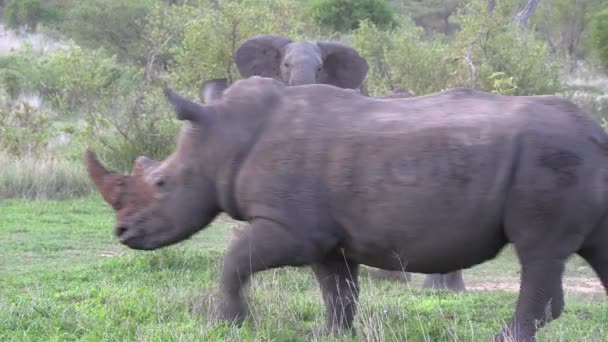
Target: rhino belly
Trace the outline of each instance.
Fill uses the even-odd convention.
[[[405,201],[392,200],[395,205],[382,205],[377,202],[372,202],[364,209],[352,215],[353,219],[344,226],[348,237],[344,243],[344,249],[347,255],[360,263],[384,269],[405,270],[418,273],[441,273],[470,267],[495,257],[506,243],[502,222],[503,197],[486,198],[475,201],[466,201],[439,197],[426,194],[422,196],[411,196]]]

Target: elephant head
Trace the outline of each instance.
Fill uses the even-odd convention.
[[[308,42],[295,42],[285,37],[277,35],[264,34],[255,36],[243,42],[235,52],[235,61],[241,76],[247,78],[253,76],[271,77],[291,85],[300,85],[318,83],[328,84],[343,88],[356,89],[361,85],[367,73],[369,67],[367,61],[353,48],[337,42],[324,41]]]

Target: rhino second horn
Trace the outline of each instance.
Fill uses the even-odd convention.
[[[180,95],[172,89],[168,87],[164,88],[164,93],[167,99],[172,106],[178,120],[185,120],[196,123],[203,123],[210,116],[211,112],[208,108],[190,100]]]

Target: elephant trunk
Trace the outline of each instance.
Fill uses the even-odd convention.
[[[315,69],[313,68],[302,68],[298,70],[293,70],[290,76],[288,84],[291,86],[305,85],[309,84],[313,84],[317,83]]]

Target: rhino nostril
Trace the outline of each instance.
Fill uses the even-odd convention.
[[[125,225],[121,225],[115,228],[115,234],[119,237],[121,237],[128,229],[129,228]]]

